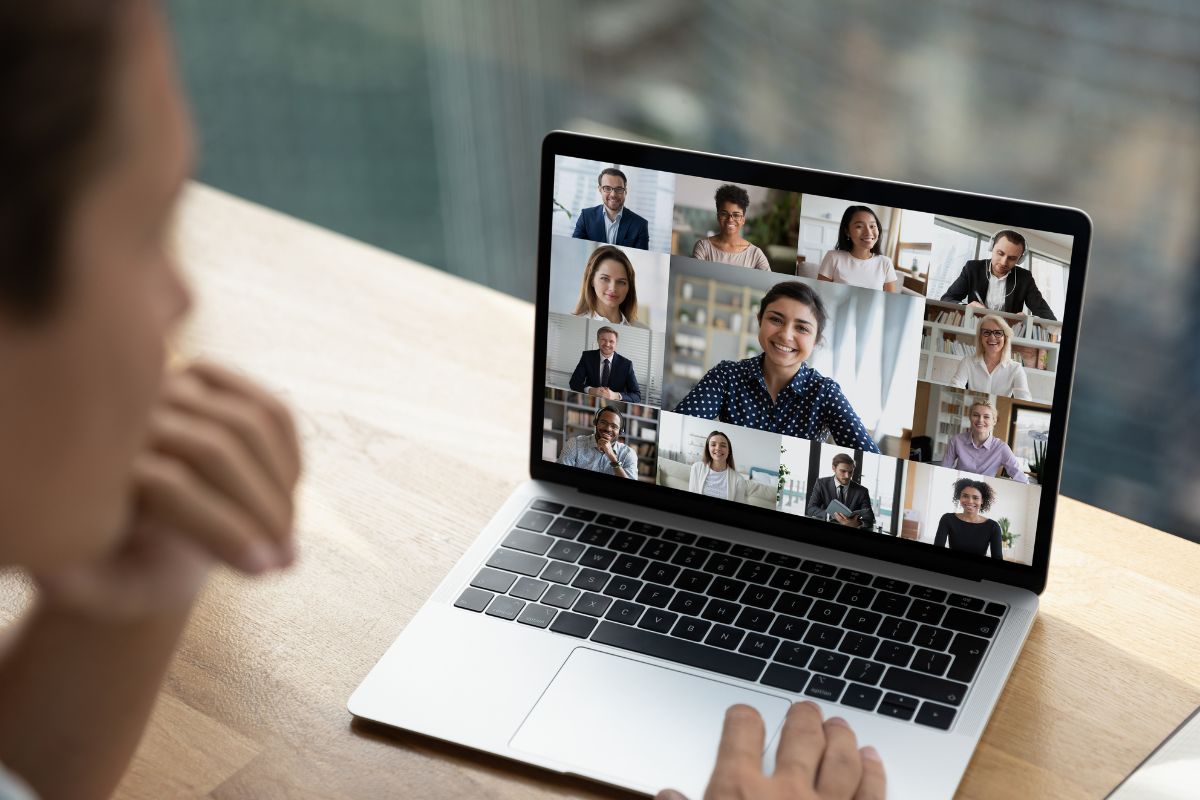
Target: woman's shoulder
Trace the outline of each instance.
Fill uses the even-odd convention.
[[[693,248],[693,256],[710,255],[714,249],[709,237],[701,237],[695,244]]]

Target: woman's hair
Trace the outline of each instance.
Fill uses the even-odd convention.
[[[715,205],[718,212],[722,210],[722,205],[726,203],[732,203],[738,206],[742,210],[743,214],[747,211],[750,201],[749,193],[743,188],[733,184],[724,184],[718,188],[715,194]]]
[[[9,2],[0,7],[0,173],[0,309],[31,322],[50,314],[60,288],[64,239],[76,199],[102,162],[105,128],[110,105],[120,22],[127,0],[47,0],[43,2]]]
[[[982,499],[980,510],[984,512],[989,510],[995,498],[995,491],[989,484],[983,481],[966,478],[962,478],[955,482],[954,487],[954,501],[957,505],[963,491],[968,488],[975,488],[980,492]]]
[[[989,325],[1003,331],[1005,338],[1002,358],[1002,362],[1006,362],[1011,359],[1011,352],[1013,331],[1007,322],[1000,316],[993,314],[987,314],[980,318],[977,326],[976,341],[976,355],[981,356],[985,353],[983,346],[984,342],[982,330]]]
[[[992,414],[993,421],[996,421],[998,417],[998,410],[993,404],[987,401],[980,400],[971,403],[968,409],[968,415],[973,412],[976,407],[983,407],[989,409]]]
[[[709,444],[715,435],[724,438],[729,448],[729,454],[727,458],[727,464],[728,468],[736,471],[736,467],[734,459],[732,444],[728,436],[720,431],[713,431],[707,437],[705,443],[702,456],[703,462],[707,465],[711,465],[712,459],[709,450]]]
[[[853,247],[849,234],[849,227],[854,215],[859,212],[865,212],[870,214],[874,220],[877,227],[877,235],[876,240],[870,252],[875,255],[881,255],[882,225],[875,211],[867,206],[859,205],[854,205],[847,207],[842,217],[838,232],[836,250],[851,251]]]
[[[580,294],[574,314],[595,314],[598,303],[592,280],[601,264],[607,260],[615,260],[624,267],[628,281],[628,291],[620,307],[621,312],[629,323],[637,322],[637,299],[634,269],[631,260],[620,248],[612,245],[604,245],[595,249],[590,256],[585,267]]]
[[[797,300],[810,308],[817,322],[816,341],[820,344],[827,319],[827,314],[823,303],[819,295],[809,284],[793,280],[777,283],[769,289],[760,302],[757,317],[760,324],[765,311],[771,303],[781,298]]]

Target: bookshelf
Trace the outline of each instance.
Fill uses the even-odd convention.
[[[560,389],[545,388],[542,457],[547,460],[557,460],[568,438],[595,432],[592,419],[596,409],[610,403],[602,399]],[[636,453],[638,460],[638,480],[654,483],[656,472],[658,427],[657,410],[649,406],[621,403],[613,404],[623,408],[623,431],[619,439]]]
[[[1036,318],[1026,314],[1011,314],[946,302],[929,300],[926,304],[919,369],[919,379],[939,384],[948,384],[962,358],[975,352],[975,335],[979,318],[988,314],[995,314],[1006,320],[1013,329],[1012,350],[1014,358],[1019,358],[1024,365],[1034,402],[1047,404],[1051,401],[1056,377],[1061,323]]]
[[[996,406],[996,397],[980,392],[955,389],[944,389],[939,395],[935,416],[934,425],[929,433],[932,439],[933,463],[941,463],[950,440],[956,435],[970,429],[969,409],[974,402],[986,402]]]
[[[714,279],[682,275],[673,282],[672,312],[674,316],[665,350],[664,383],[674,382],[689,387],[697,381],[713,366],[723,360],[738,360],[757,355],[760,351],[758,341],[757,307],[764,293],[761,289]]]

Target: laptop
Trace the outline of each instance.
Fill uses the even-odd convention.
[[[893,797],[952,797],[1029,632],[1046,582],[1080,320],[1091,220],[1080,210],[555,131],[542,143],[529,477],[509,498],[352,695],[347,708],[356,716],[544,768],[650,795],[667,786],[701,797],[714,764],[724,711],[739,701],[759,709],[767,729],[764,769],[771,772],[780,725],[790,704],[806,699],[850,722],[861,744],[881,752]]]

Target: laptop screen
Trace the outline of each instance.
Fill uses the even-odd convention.
[[[1051,425],[1069,395],[1070,358],[1063,358],[1064,324],[1077,326],[1078,313],[1068,310],[1074,236],[1027,225],[1029,213],[973,218],[955,193],[913,189],[912,204],[901,185],[779,169],[777,181],[768,166],[709,157],[693,174],[654,168],[654,149],[632,163],[554,154],[548,243],[549,273],[545,319],[541,459],[613,481],[635,481],[677,498],[686,492],[699,512],[718,504],[760,519],[762,511],[826,531],[892,539],[914,547],[944,549],[958,558],[1033,565],[1046,492],[1056,493],[1063,432]]]

